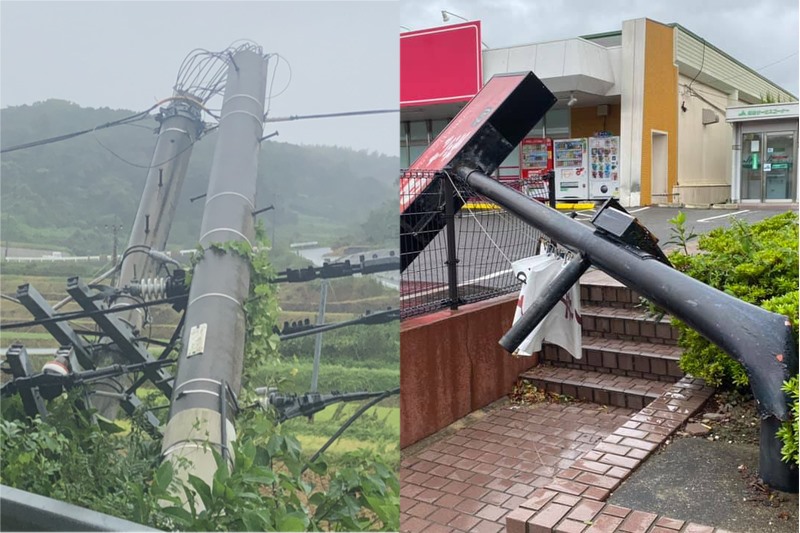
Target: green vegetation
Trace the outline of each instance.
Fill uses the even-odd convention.
[[[675,268],[709,285],[724,291],[742,300],[785,315],[791,321],[796,341],[798,329],[798,221],[796,213],[787,212],[751,225],[736,219],[729,228],[718,228],[700,237],[699,248],[703,253],[688,255],[679,251],[671,253],[670,258]],[[681,330],[679,344],[685,350],[680,365],[683,371],[702,378],[711,384],[745,386],[749,382],[742,365],[677,319],[672,319]]]
[[[319,389],[326,392],[333,391],[350,392],[362,390],[382,391],[397,387],[399,383],[399,364],[388,361],[381,366],[376,362],[373,368],[365,366],[360,367],[351,364],[346,366],[330,362],[327,352],[323,349],[323,360],[321,366],[319,381]],[[313,350],[306,354],[306,361],[293,360],[285,358],[262,366],[249,375],[254,386],[278,386],[282,393],[308,393],[313,367]]]
[[[121,244],[126,242],[146,177],[146,170],[126,163],[101,146],[99,141],[131,163],[147,166],[151,163],[157,123],[150,119],[132,125],[104,130],[67,141],[6,154],[2,161],[0,192],[3,198],[2,239],[15,242],[57,246],[81,254],[111,253],[112,236],[104,225],[122,224]],[[396,180],[399,167],[399,158],[336,147],[300,146],[266,140],[261,149],[258,182],[259,207],[273,204],[276,209],[262,216],[268,223],[278,249],[296,240],[313,240],[330,243],[347,234],[364,240],[397,231],[398,219],[395,209],[391,217],[371,217],[369,212],[396,200]],[[130,115],[131,111],[86,108],[61,100],[50,100],[34,104],[7,108],[0,110],[0,136],[5,147],[88,128]],[[188,199],[206,192],[216,135],[213,131],[194,146],[170,236],[170,248],[189,248],[196,242],[203,210],[201,202],[190,203]]]
[[[718,228],[700,237],[699,248],[703,253],[688,256],[685,244],[690,237],[684,227],[685,218],[681,214],[672,220],[674,241],[683,248],[671,254],[670,259],[676,268],[691,276],[740,299],[787,317],[792,326],[795,347],[798,341],[798,219],[795,213],[787,212],[752,225],[734,219],[730,228]],[[683,371],[702,378],[712,385],[743,388],[750,383],[742,365],[679,320],[673,318],[673,323],[680,328],[679,345],[685,350],[679,363]],[[798,464],[798,376],[793,376],[783,387],[793,405],[793,420],[784,423],[777,434],[783,443],[782,453],[784,461]]]
[[[210,485],[189,474],[185,485],[169,463],[160,464],[160,441],[144,434],[136,423],[92,425],[87,414],[74,408],[80,392],[49,402],[49,420],[25,420],[18,399],[3,403],[3,418],[0,424],[0,482],[159,528],[204,531],[270,530],[289,531],[316,530],[399,530],[399,449],[399,411],[394,397],[363,414],[347,431],[340,444],[310,463],[311,452],[304,452],[301,443],[315,450],[322,445],[359,406],[353,404],[332,406],[315,416],[313,423],[303,418],[277,425],[271,412],[259,408],[253,389],[264,384],[279,384],[282,392],[305,392],[310,382],[311,363],[302,343],[289,348],[300,356],[283,358],[273,327],[280,313],[276,285],[268,282],[274,275],[263,239],[263,229],[258,228],[259,246],[254,250],[241,243],[216,243],[203,253],[238,254],[250,263],[250,296],[245,303],[247,340],[240,405],[250,406],[237,416],[237,439],[234,445],[235,466],[231,472],[217,455],[218,468]],[[363,367],[324,364],[319,385],[325,390],[391,389],[399,382],[397,324],[373,327],[375,339],[371,344],[366,331],[326,335],[326,356],[336,351],[347,364],[363,363]],[[358,295],[370,294],[370,298],[387,298],[387,291],[370,280],[349,280],[339,286],[342,295],[356,298],[347,305],[359,306]],[[151,388],[139,394],[146,406],[165,405],[166,399]],[[203,254],[196,254],[192,263],[202,261]],[[155,412],[163,420],[165,410]],[[201,501],[203,509],[194,506],[195,501]],[[191,502],[186,510],[181,500]]]
[[[4,279],[13,276],[20,276],[19,282],[26,281],[35,276],[56,277],[62,288],[66,286],[66,278],[73,276],[79,276],[90,279],[101,274],[111,268],[111,263],[87,262],[49,262],[45,261],[39,262],[19,262],[3,261],[0,265]],[[4,285],[9,283],[5,280]]]
[[[396,473],[381,463],[369,451],[344,454],[333,468],[322,459],[309,464],[296,438],[284,435],[268,418],[251,411],[239,418],[239,437],[234,446],[235,465],[231,474],[218,456],[218,469],[210,486],[195,476],[189,475],[187,486],[179,482],[168,461],[160,465],[160,443],[143,434],[136,426],[127,435],[113,434],[90,423],[86,412],[74,408],[80,392],[75,390],[72,396],[50,403],[51,416],[46,423],[38,418],[28,422],[21,418],[19,400],[4,401],[0,432],[0,482],[24,490],[41,494],[162,529],[197,531],[288,531],[319,530],[350,531],[370,529],[397,530],[399,526],[399,489]],[[206,509],[182,508],[177,493],[193,502],[192,493],[196,494]]]
[[[784,422],[778,431],[777,436],[783,443],[781,452],[783,461],[792,464],[796,465],[800,464],[800,460],[798,460],[798,441],[800,433],[799,425],[800,423],[800,384],[798,381],[798,376],[794,376],[788,381],[784,383],[783,389],[790,397],[792,401],[792,420]]]

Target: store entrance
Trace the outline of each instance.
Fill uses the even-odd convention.
[[[773,133],[747,133],[742,135],[741,180],[741,200],[758,201],[787,201],[793,198],[796,185],[796,169],[794,164],[795,144],[795,134],[791,132],[777,132]]]

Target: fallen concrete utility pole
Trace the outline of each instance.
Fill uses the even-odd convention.
[[[254,243],[254,208],[258,159],[262,134],[267,72],[267,60],[258,46],[246,45],[231,53],[227,73],[227,79],[199,241],[204,251],[203,257],[195,267],[189,297],[182,343],[168,421],[164,435],[162,449],[164,460],[175,462],[180,458],[188,459],[192,465],[190,472],[210,484],[217,466],[208,445],[219,451],[224,458],[230,460],[229,443],[235,438],[233,416],[241,383],[245,334],[245,318],[243,304],[248,295],[250,272],[247,260],[233,252],[219,253],[209,249],[212,244],[232,241]]]
[[[178,200],[194,144],[202,133],[201,107],[194,99],[176,94],[167,106],[161,109],[157,118],[160,123],[159,133],[146,180],[127,246],[121,260],[119,277],[115,286],[122,289],[135,280],[143,280],[158,277],[161,261],[150,253],[164,250],[176,211]],[[146,309],[139,308],[114,315],[129,325],[134,336],[138,336],[144,325]],[[114,398],[95,395],[92,402],[101,414],[109,418],[114,418],[119,404]],[[117,348],[106,350],[97,350],[95,363],[101,364],[111,359],[117,363],[129,362]],[[95,383],[95,388],[101,392],[122,393],[120,380],[129,385],[129,377]],[[111,307],[123,306],[137,303],[140,299],[127,294],[120,294]],[[147,295],[155,298],[159,295]]]

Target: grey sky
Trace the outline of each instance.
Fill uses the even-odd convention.
[[[270,116],[275,117],[357,110],[397,108],[399,99],[399,45],[397,28],[398,2],[193,2],[24,2],[0,1],[0,43],[1,53],[0,106],[29,104],[50,98],[64,99],[89,107],[106,107],[142,110],[170,94],[180,63],[194,47],[220,51],[239,38],[248,38],[260,44],[266,52],[278,52],[291,63],[292,81],[284,93],[272,100]],[[305,144],[338,145],[396,155],[398,151],[398,113],[363,117],[308,120],[267,125],[265,132],[279,131],[278,141]],[[277,69],[273,92],[278,93],[288,81],[288,70],[283,62]]]
[[[798,96],[798,0],[633,0],[436,0],[401,0],[399,24],[415,30],[443,24],[440,10],[447,10],[471,20],[481,19],[483,39],[490,48],[575,37],[581,35],[620,30],[623,20],[646,17],[665,23],[678,23],[753,69],[762,69],[760,73],[794,95]],[[450,23],[461,21],[453,17]]]

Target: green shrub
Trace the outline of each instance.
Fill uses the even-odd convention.
[[[215,453],[218,467],[210,485],[188,473],[186,485],[180,482],[171,463],[161,461],[161,441],[145,434],[134,423],[129,435],[113,424],[93,425],[90,413],[76,408],[83,395],[75,388],[66,396],[48,402],[49,419],[26,419],[19,397],[3,401],[0,425],[0,483],[79,505],[157,528],[204,531],[399,530],[399,483],[394,460],[372,450],[360,450],[338,458],[330,467],[323,456],[310,464],[297,439],[287,434],[292,427],[275,424],[269,415],[258,409],[244,409],[237,416],[237,439],[233,444],[235,465],[231,473],[225,461]],[[273,272],[263,244],[257,252],[236,243],[220,243],[205,253],[234,253],[246,258],[251,265],[250,296],[245,304],[247,322],[241,406],[253,405],[252,382],[266,381],[271,369],[281,365],[278,354],[278,338],[272,330],[279,311],[274,284],[268,283]],[[397,440],[386,415],[371,414],[352,430],[359,440]],[[398,381],[398,370],[372,369],[365,371],[346,369],[338,379],[341,385],[361,385],[363,381],[347,382],[355,373],[369,373],[373,385]],[[326,436],[339,427],[341,418],[325,424]],[[186,510],[176,495],[184,495],[191,504]],[[197,508],[194,501],[202,501],[204,509]],[[303,382],[310,380],[308,366]]]
[[[787,212],[751,225],[735,219],[729,228],[718,228],[700,237],[699,248],[703,253],[688,255],[679,251],[669,254],[675,268],[696,279],[745,301],[788,317],[792,324],[796,344],[798,328],[798,218],[795,213]],[[736,386],[742,387],[748,384],[748,379],[741,364],[677,319],[672,321],[680,330],[679,345],[685,350],[679,365],[683,371],[702,378],[712,385]]]
[[[798,440],[800,416],[800,383],[798,383],[798,376],[794,376],[788,381],[784,383],[783,389],[790,397],[792,401],[792,420],[784,422],[778,431],[777,436],[783,443],[781,452],[783,461],[795,465],[799,464],[798,457]]]

